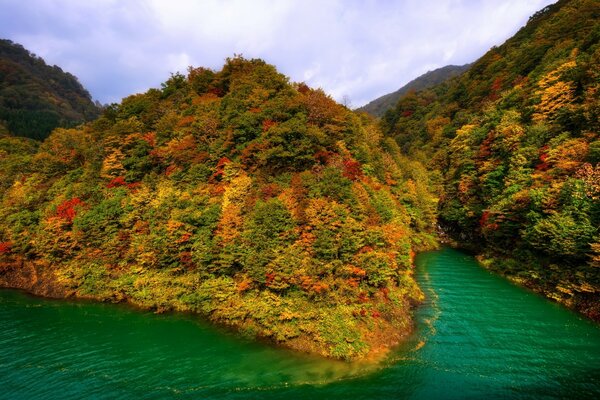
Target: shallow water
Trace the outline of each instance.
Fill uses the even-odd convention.
[[[189,315],[158,315],[113,305],[40,299],[15,291],[0,291],[0,398],[15,399],[136,398],[343,398],[347,399],[396,398],[433,399],[438,398],[600,398],[600,328],[575,314],[480,268],[472,257],[450,249],[421,254],[417,259],[417,276],[429,300],[417,312],[417,330],[410,340],[394,352],[380,369],[299,355],[243,339],[202,322]]]

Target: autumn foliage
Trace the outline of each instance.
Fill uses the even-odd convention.
[[[440,224],[463,244],[486,254],[497,270],[548,296],[597,319],[600,315],[600,282],[595,268],[600,230],[600,208],[597,171],[600,160],[600,84],[600,48],[598,44],[598,3],[592,0],[558,1],[540,11],[516,35],[501,46],[495,47],[474,63],[466,73],[433,88],[406,96],[383,117],[381,125],[387,135],[392,136],[405,152],[429,161],[429,169],[439,176],[443,186],[439,212]]]
[[[12,246],[13,245],[9,242],[0,242],[0,254],[6,254],[10,253]]]
[[[364,120],[322,92],[301,84],[293,84],[264,61],[229,58],[221,71],[191,68],[188,75],[174,74],[159,88],[123,99],[122,103],[108,107],[96,122],[76,129],[55,131],[40,147],[12,146],[13,152],[0,160],[15,163],[14,168],[2,169],[0,220],[1,253],[24,255],[29,259],[52,265],[66,292],[111,301],[127,301],[159,311],[184,310],[201,313],[208,318],[290,346],[302,343],[302,349],[341,359],[360,359],[380,345],[371,340],[377,330],[390,332],[390,345],[411,325],[409,307],[422,299],[411,269],[413,250],[434,247],[435,200],[423,165],[407,159],[381,135],[374,121]]]
[[[76,197],[69,200],[67,200],[58,205],[56,211],[56,216],[68,222],[68,223],[72,223],[77,213],[77,210],[86,204],[79,198]]]

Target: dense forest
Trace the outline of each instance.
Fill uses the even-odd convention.
[[[121,103],[105,107],[95,120],[73,127],[96,116],[97,110],[77,80],[6,40],[0,46],[0,286],[20,287],[42,295],[131,303],[158,312],[173,310],[194,312],[253,337],[262,337],[290,348],[348,360],[379,355],[411,331],[411,308],[424,298],[412,275],[414,253],[437,246],[438,223],[457,244],[478,251],[483,265],[600,321],[600,67],[600,10],[596,0],[563,0],[536,13],[512,39],[488,52],[459,76],[403,93],[398,103],[379,120],[336,103],[321,90],[292,82],[265,61],[238,56],[228,59],[220,71],[190,67],[187,74],[174,73],[160,88],[127,97]],[[26,74],[37,70],[37,79]]]
[[[533,15],[526,26],[504,44],[489,51],[462,76],[427,90],[407,95],[381,119],[384,133],[395,138],[404,153],[422,161],[443,174],[444,192],[440,199],[439,217],[446,230],[463,244],[485,253],[482,258],[484,265],[600,321],[600,137],[600,8],[595,0],[562,0]]]
[[[45,139],[55,127],[71,127],[86,121],[92,120],[99,116],[99,107],[92,102],[90,94],[84,89],[75,76],[63,70],[57,66],[49,66],[40,58],[32,54],[21,46],[10,41],[0,39],[0,133],[8,131],[14,135],[38,139]]]
[[[422,75],[411,81],[396,91],[380,97],[357,109],[356,111],[365,112],[377,117],[381,117],[389,110],[395,107],[399,100],[410,93],[425,90],[461,74],[467,70],[471,64],[461,65],[463,66],[450,65],[430,71]]]
[[[179,310],[198,312],[219,323],[232,326],[247,335],[268,338],[285,346],[342,359],[356,359],[382,351],[411,330],[410,308],[424,297],[413,279],[412,260],[415,252],[435,246],[436,188],[422,165],[403,156],[394,139],[382,136],[373,118],[355,114],[320,91],[292,82],[261,60],[236,57],[228,60],[221,71],[190,67],[188,75],[174,74],[160,88],[125,98],[120,104],[109,106],[98,120],[75,129],[57,129],[41,144],[13,136],[0,139],[1,159],[0,253],[2,257],[1,284],[24,287],[45,295],[86,297],[116,302],[125,301],[158,311]]]

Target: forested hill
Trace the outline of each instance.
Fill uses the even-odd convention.
[[[94,103],[89,94],[78,81],[76,77],[56,66],[49,66],[40,58],[30,53],[20,45],[14,43],[9,40],[0,40],[0,125],[15,135],[44,140],[55,127],[69,127],[96,118],[99,114],[99,109]]]
[[[444,175],[445,191],[440,200],[440,219],[447,229],[462,241],[484,247],[489,259],[496,259],[490,265],[521,282],[596,319],[600,319],[600,139],[600,5],[596,0],[562,0],[533,15],[526,26],[504,44],[492,49],[480,59],[462,76],[427,90],[406,96],[382,118],[382,129],[399,143],[404,152],[429,163],[431,169],[438,169]]]
[[[375,116],[380,117],[388,110],[393,108],[402,97],[413,91],[418,91],[429,88],[461,74],[467,70],[471,64],[467,64],[461,66],[449,65],[426,73],[413,80],[398,90],[380,97],[370,102],[366,105],[357,109],[357,111],[363,111]]]
[[[0,162],[0,285],[21,287],[44,295],[89,297],[109,301],[126,301],[159,311],[182,310],[197,312],[219,323],[233,326],[248,335],[265,337],[289,347],[337,358],[354,359],[381,353],[411,330],[410,307],[423,298],[411,273],[413,252],[434,246],[436,200],[424,166],[403,156],[393,139],[383,137],[374,122],[339,105],[321,91],[291,82],[262,60],[228,59],[222,70],[190,69],[187,77],[176,73],[158,89],[125,98],[120,104],[108,107],[97,121],[75,129],[57,129],[38,147],[32,141],[11,137],[0,140]]]

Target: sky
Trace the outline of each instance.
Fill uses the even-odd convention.
[[[123,97],[157,87],[175,72],[185,73],[189,65],[221,69],[225,58],[240,54],[247,58],[261,58],[274,65],[294,82],[305,82],[313,87],[321,87],[334,98],[353,107],[361,106],[380,96],[394,91],[425,72],[450,64],[460,65],[475,61],[494,45],[500,45],[526,23],[530,15],[556,0],[225,0],[0,0],[0,37],[21,44],[30,51],[78,77],[94,98],[102,103],[118,102]]]

